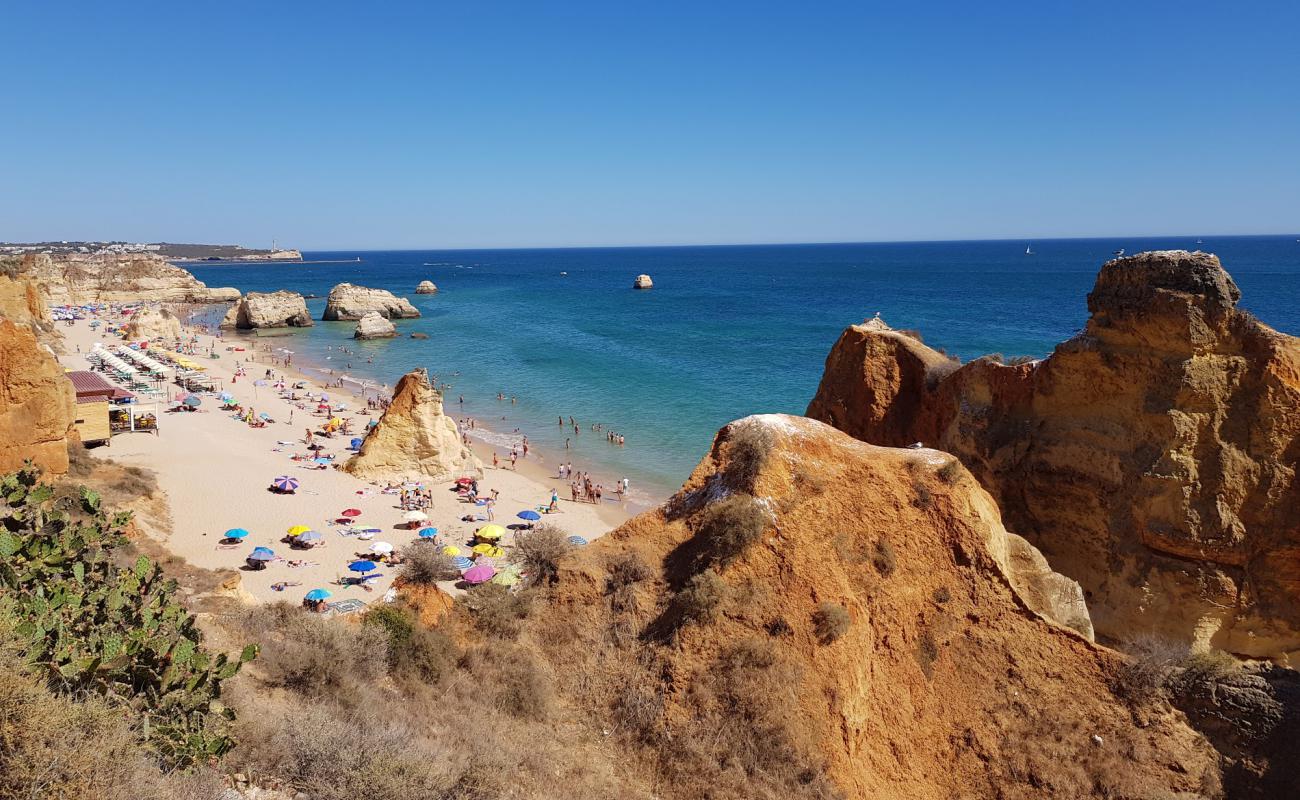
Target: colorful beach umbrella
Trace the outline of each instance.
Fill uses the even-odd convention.
[[[466,570],[474,566],[474,562],[470,559],[464,556],[457,556],[452,559],[453,566],[460,570]]]
[[[392,544],[387,542],[377,541],[372,544],[370,548],[370,552],[377,554],[388,554],[393,552],[394,548]]]
[[[247,558],[248,560],[259,561],[269,561],[275,558],[273,551],[271,549],[264,547],[256,547]]]
[[[228,392],[223,392],[219,395],[219,399],[224,402],[228,402],[234,399],[233,395]]]
[[[247,530],[240,528],[233,528],[225,532],[224,538],[231,539],[242,539],[250,535]]]
[[[419,529],[418,536],[423,539],[430,539],[435,538],[438,534],[438,529],[434,527],[428,527]]]
[[[519,583],[521,579],[521,569],[516,565],[509,565],[499,570],[495,576],[491,580],[492,583],[510,587]]]
[[[350,443],[350,448],[354,450],[360,449],[364,441],[360,438],[353,438]]]
[[[427,520],[428,516],[425,512],[418,510],[413,510],[408,512],[404,515],[404,519],[408,522],[418,522]]]
[[[377,568],[377,563],[367,560],[360,560],[350,563],[347,568],[352,572],[365,573],[373,571]]]
[[[185,397],[182,402],[184,405],[192,407],[199,407],[202,401],[201,398],[192,394]]]
[[[300,486],[299,482],[296,478],[281,475],[275,478],[272,482],[272,486],[279,491],[288,492],[293,492]]]
[[[291,536],[297,536],[312,530],[308,525],[296,525],[289,528],[286,532]]]
[[[485,556],[496,558],[500,557],[504,555],[504,550],[499,546],[486,542],[475,545],[471,548],[473,552]]]
[[[479,529],[476,533],[476,537],[483,540],[493,541],[498,540],[504,536],[506,532],[504,528],[499,525],[493,524],[489,524]]]
[[[460,556],[462,552],[460,548],[454,545],[446,545],[441,550],[442,554],[453,557]]]
[[[520,512],[516,515],[518,518],[530,521],[535,521],[540,520],[541,516],[538,512],[531,510],[525,510]]]
[[[463,573],[463,577],[465,581],[471,584],[480,584],[492,579],[496,573],[495,568],[485,564],[481,564],[470,568]]]
[[[325,589],[314,589],[305,594],[305,599],[312,601],[318,601],[326,599],[332,596],[331,592]]]
[[[567,538],[568,542],[576,546],[584,546],[588,544],[588,542],[585,538],[576,535],[572,535]]]
[[[349,508],[341,512],[341,516],[348,517],[357,517],[361,515],[361,510],[354,508]]]

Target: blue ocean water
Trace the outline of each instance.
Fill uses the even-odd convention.
[[[965,360],[985,353],[1042,356],[1086,322],[1086,298],[1101,264],[1116,250],[1199,249],[1218,254],[1243,291],[1242,305],[1280,331],[1300,335],[1300,241],[1294,236],[1130,239],[516,250],[309,252],[306,260],[362,260],[343,263],[185,265],[209,286],[234,286],[244,291],[290,290],[321,296],[307,303],[318,320],[331,286],[346,281],[390,290],[419,306],[423,318],[397,322],[401,339],[359,343],[350,340],[354,323],[324,323],[287,333],[282,345],[298,352],[298,359],[391,384],[405,371],[421,365],[452,385],[446,396],[448,414],[470,416],[503,435],[519,428],[551,463],[565,451],[576,467],[612,479],[626,474],[640,497],[658,499],[675,489],[708,449],[716,430],[732,419],[758,412],[802,413],[818,384],[826,355],[842,330],[879,312],[892,327],[920,330],[925,341]],[[627,437],[622,449],[589,428],[596,422]],[[636,292],[631,281],[639,272],[653,275],[655,289]],[[415,285],[426,278],[439,285],[437,295],[414,295]],[[573,415],[581,425],[579,436],[556,421]],[[517,404],[495,400],[498,391],[518,398]],[[427,333],[427,341],[406,338],[412,332]]]

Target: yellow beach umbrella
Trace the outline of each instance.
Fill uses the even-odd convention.
[[[453,545],[447,545],[442,548],[441,552],[445,555],[453,557],[461,554],[461,549]]]
[[[298,536],[298,535],[311,530],[310,526],[304,525],[296,525],[289,528],[287,532],[291,536]]]
[[[472,551],[478,554],[494,558],[503,556],[505,551],[500,546],[485,542],[476,545],[472,547]]]
[[[339,417],[334,417],[329,420],[329,424],[336,427],[342,425],[342,421]]]
[[[499,525],[491,524],[485,526],[477,531],[476,537],[483,540],[492,541],[498,540],[507,533],[504,528]]]

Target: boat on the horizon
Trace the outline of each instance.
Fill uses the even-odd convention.
[[[1026,249],[1025,250],[1025,255],[1034,255],[1034,253],[1031,248],[1031,245],[1027,245]]]
[[[1125,248],[1121,248],[1113,252],[1113,256],[1120,257],[1124,256],[1125,252]]]

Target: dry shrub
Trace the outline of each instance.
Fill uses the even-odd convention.
[[[929,679],[933,677],[933,666],[939,655],[938,645],[931,631],[925,629],[919,637],[914,655],[926,678]]]
[[[363,624],[381,628],[388,638],[388,662],[390,670],[395,678],[413,680],[428,685],[437,685],[453,671],[459,654],[453,642],[441,631],[422,626],[410,610],[392,605],[382,605],[373,608],[363,616]]]
[[[698,527],[697,535],[705,544],[708,561],[725,566],[741,555],[749,546],[758,541],[771,522],[768,512],[756,498],[746,494],[733,494],[711,505],[705,510]]]
[[[960,478],[964,470],[959,460],[953,459],[948,461],[941,467],[936,472],[937,477],[944,483],[950,485],[955,484]]]
[[[764,628],[770,636],[778,638],[785,637],[793,635],[793,628],[787,620],[783,617],[778,616],[765,624]]]
[[[554,692],[551,681],[532,652],[521,645],[498,641],[490,641],[466,651],[460,661],[460,666],[473,677],[475,686],[481,693],[475,700],[484,700],[497,709],[519,719],[541,720],[548,716],[554,703]]]
[[[256,670],[269,683],[309,697],[326,697],[344,706],[354,706],[365,696],[361,689],[383,677],[389,659],[387,635],[380,627],[346,625],[313,615],[287,602],[253,607],[243,616],[242,627],[246,633],[260,641],[262,647]]]
[[[541,524],[533,531],[519,534],[515,540],[511,561],[519,566],[521,570],[534,584],[553,583],[558,580],[560,564],[573,552],[574,547],[568,540],[567,532],[556,526],[549,524]]]
[[[925,377],[927,388],[932,389],[936,388],[941,382],[959,369],[961,365],[960,361],[954,358],[948,358],[948,359],[934,364],[927,368]]]
[[[1189,656],[1187,647],[1154,635],[1139,635],[1129,641],[1121,648],[1129,657],[1125,664],[1116,672],[1111,681],[1111,689],[1115,695],[1135,705],[1144,704],[1161,695],[1171,674]]]
[[[923,510],[930,510],[933,506],[933,493],[925,483],[918,479],[913,482],[913,488],[915,495],[913,502],[915,506]]]
[[[896,569],[897,564],[895,551],[889,541],[882,537],[876,541],[873,547],[871,557],[873,566],[882,577],[890,577]]]
[[[416,541],[402,549],[401,554],[405,560],[401,567],[399,575],[405,580],[420,585],[431,585],[441,581],[458,580],[461,575],[449,556],[442,553],[440,549],[426,542]]]
[[[729,462],[727,473],[741,487],[752,491],[755,482],[765,466],[774,444],[774,435],[769,428],[759,422],[751,422],[733,427],[728,440],[727,455]]]
[[[95,699],[77,700],[49,693],[37,680],[22,673],[18,664],[0,658],[0,797],[31,800],[95,798],[99,800],[134,800],[145,797],[161,800],[216,800],[225,789],[217,777],[206,770],[165,775],[158,768],[152,755],[140,742],[140,736],[118,711]]]
[[[1005,362],[1010,366],[1017,366],[1031,363],[1037,360],[1036,356],[1022,355],[1010,358]]]
[[[69,440],[68,445],[69,468],[67,474],[71,478],[83,479],[92,475],[99,462],[91,455],[83,443],[79,440]]]
[[[456,601],[457,605],[465,610],[476,628],[481,632],[500,639],[513,639],[518,636],[522,622],[530,613],[532,596],[527,592],[512,592],[504,586],[492,583],[484,583],[469,590]]]
[[[932,594],[932,598],[934,602],[941,605],[945,604],[951,600],[951,593],[949,589],[941,586],[935,589]]]
[[[728,594],[728,586],[719,575],[712,571],[706,571],[692,577],[675,597],[674,601],[683,622],[695,622],[703,624],[712,621]]]
[[[1214,682],[1221,680],[1238,671],[1239,665],[1235,658],[1224,651],[1215,649],[1189,654],[1180,665],[1183,671],[1178,679],[1191,683]]]
[[[851,623],[850,615],[844,606],[824,601],[813,614],[814,628],[818,639],[824,644],[829,644],[835,642],[847,632]]]
[[[608,568],[607,591],[611,593],[622,588],[649,579],[652,574],[650,567],[634,552],[625,552],[614,557],[610,560]]]

